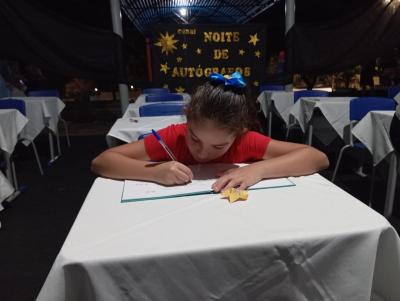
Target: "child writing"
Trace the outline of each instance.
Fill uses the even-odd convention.
[[[233,186],[243,190],[263,179],[311,174],[327,167],[329,163],[326,155],[314,148],[306,145],[279,141],[250,130],[252,125],[256,119],[253,102],[246,97],[245,88],[246,84],[239,72],[235,72],[231,77],[225,77],[217,73],[210,74],[210,81],[197,88],[186,108],[187,123],[172,125],[158,131],[159,135],[175,156],[178,161],[171,161],[170,157],[153,135],[148,135],[142,140],[108,149],[95,158],[92,163],[92,170],[102,176],[117,179],[141,180],[154,182],[165,185],[178,185],[190,182],[193,178],[193,173],[186,165],[193,164],[216,163],[251,163],[245,166],[224,171],[214,183],[212,188],[216,193]]]

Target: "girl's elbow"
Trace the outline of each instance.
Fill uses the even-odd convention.
[[[330,164],[329,160],[326,154],[322,152],[319,151],[320,155],[319,153],[319,165],[318,163],[319,167],[318,170],[323,170],[328,168]]]

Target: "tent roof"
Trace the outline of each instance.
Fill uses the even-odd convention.
[[[260,1],[246,0],[224,0],[220,1],[212,0],[121,0],[121,8],[138,30],[142,32],[148,31],[153,24],[162,23],[179,23],[183,24],[200,23],[212,24],[215,23],[244,24],[259,14],[263,12],[281,0],[264,0]],[[178,10],[186,7],[187,11],[187,16],[182,16]]]

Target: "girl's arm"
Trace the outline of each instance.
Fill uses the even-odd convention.
[[[311,174],[328,167],[329,163],[327,156],[320,151],[310,146],[301,144],[280,141],[272,139],[269,144],[263,157],[264,160],[239,168],[229,170],[222,175],[214,184],[212,188],[216,191],[232,187],[238,187],[244,189],[266,178],[274,178],[305,175]]]
[[[146,153],[143,140],[139,140],[131,143],[108,149],[99,155],[93,160],[91,165],[92,171],[104,177],[116,179],[141,180],[155,182],[166,185],[184,184],[192,180],[193,176],[192,171],[186,166],[178,162],[174,161],[156,163],[147,161],[150,159]]]

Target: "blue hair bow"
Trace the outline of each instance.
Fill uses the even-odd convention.
[[[226,86],[231,86],[237,88],[242,88],[246,87],[246,83],[243,78],[240,72],[236,71],[230,75],[225,75],[225,76],[219,73],[211,73],[209,77],[211,83],[216,84],[223,84]]]

